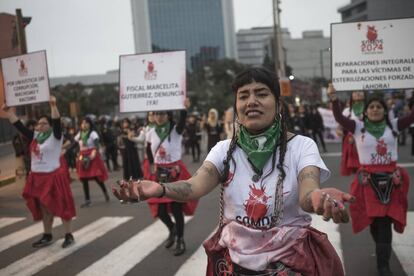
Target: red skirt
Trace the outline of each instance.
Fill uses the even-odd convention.
[[[61,155],[60,158],[60,165],[63,172],[66,176],[68,179],[69,183],[71,182],[70,173],[69,174],[69,169],[66,159],[65,160],[64,155]]]
[[[341,276],[345,275],[343,269],[342,263],[334,248],[328,239],[326,234],[319,231],[311,227],[307,227],[307,231],[296,240],[294,244],[290,245],[291,251],[278,261],[293,270],[301,275],[316,275],[321,276],[330,275]],[[227,275],[233,275],[233,266],[227,248],[221,247],[218,242],[220,238],[221,233],[220,229],[210,238],[203,243],[208,259],[206,276]],[[267,275],[265,270],[260,272],[264,275]],[[282,272],[280,275],[288,275]],[[225,271],[229,273],[222,273]]]
[[[351,189],[350,193],[356,197],[356,201],[350,205],[350,212],[352,220],[353,233],[357,233],[361,231],[372,223],[375,217],[383,217],[388,216],[393,220],[394,228],[398,233],[403,233],[406,223],[406,217],[408,205],[407,197],[409,186],[409,176],[407,172],[404,168],[392,166],[387,167],[383,166],[377,167],[372,166],[370,167],[364,167],[364,170],[370,172],[393,172],[396,168],[400,170],[401,178],[401,184],[393,188],[390,202],[387,204],[383,204],[379,201],[375,192],[372,188],[370,184],[359,184],[358,173],[355,177],[351,185]]]
[[[151,198],[147,200],[151,213],[154,218],[158,216],[158,204],[163,203],[168,204],[167,209],[170,214],[172,212],[170,203],[175,202],[174,200],[164,197],[162,198]],[[190,179],[191,175],[188,171],[184,163],[180,160],[173,163],[166,164],[162,164],[163,167],[168,167],[179,166],[180,170],[180,173],[178,177],[175,181],[181,180],[185,180]],[[188,216],[190,216],[194,214],[198,204],[198,200],[190,200],[192,201],[183,202],[183,213]],[[157,181],[157,175],[151,174],[150,165],[147,159],[144,163],[144,178],[153,181]],[[156,165],[159,166],[161,165]]]
[[[356,172],[360,167],[359,159],[357,150],[353,135],[349,132],[345,137],[343,141],[342,147],[341,164],[340,172],[342,176],[348,176]]]
[[[57,216],[65,220],[69,220],[76,216],[75,206],[73,197],[70,186],[70,183],[64,168],[62,166],[51,173],[42,173],[30,172],[26,181],[23,193],[23,197],[26,201],[26,203],[35,221],[42,219],[42,213],[40,208],[40,204],[44,206],[55,216]]]
[[[103,182],[107,180],[108,179],[108,175],[107,170],[101,157],[99,152],[95,149],[89,149],[85,150],[81,150],[78,158],[77,159],[76,166],[77,172],[79,179],[89,179],[97,177],[99,181]],[[90,156],[93,150],[96,150],[96,155],[94,159],[90,161],[90,162],[89,166],[85,169],[81,161],[84,156]]]

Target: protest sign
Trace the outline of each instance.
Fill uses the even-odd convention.
[[[323,120],[324,128],[324,133],[323,131],[324,138],[326,142],[333,142],[337,143],[341,141],[341,138],[336,134],[336,130],[339,126],[334,117],[332,110],[324,108],[318,108],[318,112],[319,112]]]
[[[27,54],[1,59],[1,64],[3,76],[3,86],[5,99],[8,106],[16,106],[49,101],[50,92],[46,56],[46,51],[40,51]]]
[[[157,53],[120,56],[120,112],[135,112],[165,110],[173,110],[184,109],[184,102],[186,95],[186,74],[185,51],[172,51]]]
[[[331,24],[332,77],[332,81],[337,91],[399,89],[414,88],[414,53],[413,49],[414,41],[414,18],[406,18],[404,19],[396,19],[372,21]]]

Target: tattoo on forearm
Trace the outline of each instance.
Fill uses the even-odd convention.
[[[312,171],[305,171],[301,173],[300,172],[299,179],[298,177],[300,183],[306,179],[311,179],[318,183],[319,183],[320,177],[319,178],[319,173],[316,173]]]
[[[216,174],[215,173],[214,169],[205,165],[202,165],[196,172],[193,176],[193,177],[198,175],[199,174],[204,173],[208,175],[206,176],[212,177]]]
[[[170,183],[166,183],[165,186],[167,190],[176,194],[184,200],[189,198],[189,196],[193,193],[192,188],[190,183],[185,181],[179,181],[181,182]]]

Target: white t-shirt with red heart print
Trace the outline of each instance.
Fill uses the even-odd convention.
[[[355,121],[355,127],[354,136],[359,157],[359,161],[361,165],[388,165],[398,160],[397,140],[394,136],[391,129],[387,125],[383,135],[378,139],[369,133],[368,133],[366,129],[363,133],[364,123],[361,121]],[[398,118],[391,120],[391,123],[394,131],[398,132],[397,124]]]
[[[229,181],[226,183],[224,193],[224,218],[227,222],[232,221],[236,221],[250,228],[257,229],[268,229],[271,222],[271,217],[274,211],[276,184],[278,179],[279,171],[275,165],[275,169],[269,176],[265,177],[271,170],[272,160],[270,158],[264,168],[261,179],[255,182],[252,179],[255,174],[248,160],[245,152],[237,146],[233,153],[234,163],[230,161]],[[321,158],[317,146],[313,140],[305,136],[297,135],[288,142],[284,165],[286,176],[283,182],[284,210],[282,219],[279,226],[289,225],[290,226],[306,226],[310,225],[311,219],[310,215],[302,210],[299,204],[299,199],[298,182],[297,178],[302,169],[308,166],[315,166],[319,168],[321,172],[320,177],[322,183],[329,177],[330,172]],[[218,143],[209,153],[206,160],[214,164],[214,165],[221,174],[224,169],[223,161],[225,157],[230,144],[230,140],[226,140]],[[275,164],[278,163],[279,155],[279,149],[277,149],[277,156]]]

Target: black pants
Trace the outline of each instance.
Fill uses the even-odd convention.
[[[370,231],[373,238],[375,242],[376,246],[377,266],[380,267],[388,267],[392,249],[391,247],[392,239],[392,221],[390,217],[376,217],[370,227]]]
[[[89,181],[91,179],[86,178],[82,178],[81,181],[83,185],[84,194],[85,196],[85,200],[88,201],[90,200]],[[100,181],[97,177],[93,178],[98,184],[102,190],[105,196],[107,196],[107,191],[104,183]]]
[[[200,156],[200,145],[198,140],[190,140],[190,144],[193,160],[194,161],[199,160]]]
[[[112,160],[114,170],[118,170],[119,169],[119,165],[117,159],[117,149],[116,145],[106,145],[105,148],[105,152],[106,164],[109,171],[110,169],[110,160]]]
[[[318,130],[318,131],[313,130],[315,131],[312,131],[313,140],[314,140],[317,145],[318,145],[318,142],[317,137],[318,137],[320,141],[324,151],[326,151],[326,147],[325,142],[324,140],[322,131]]]
[[[176,224],[177,237],[182,239],[184,232],[184,217],[182,209],[183,203],[179,202],[172,202],[171,205],[172,213],[174,217]],[[170,215],[168,213],[167,208],[168,204],[166,203],[162,203],[158,205],[158,216],[163,223],[171,230],[174,224],[171,219]]]

